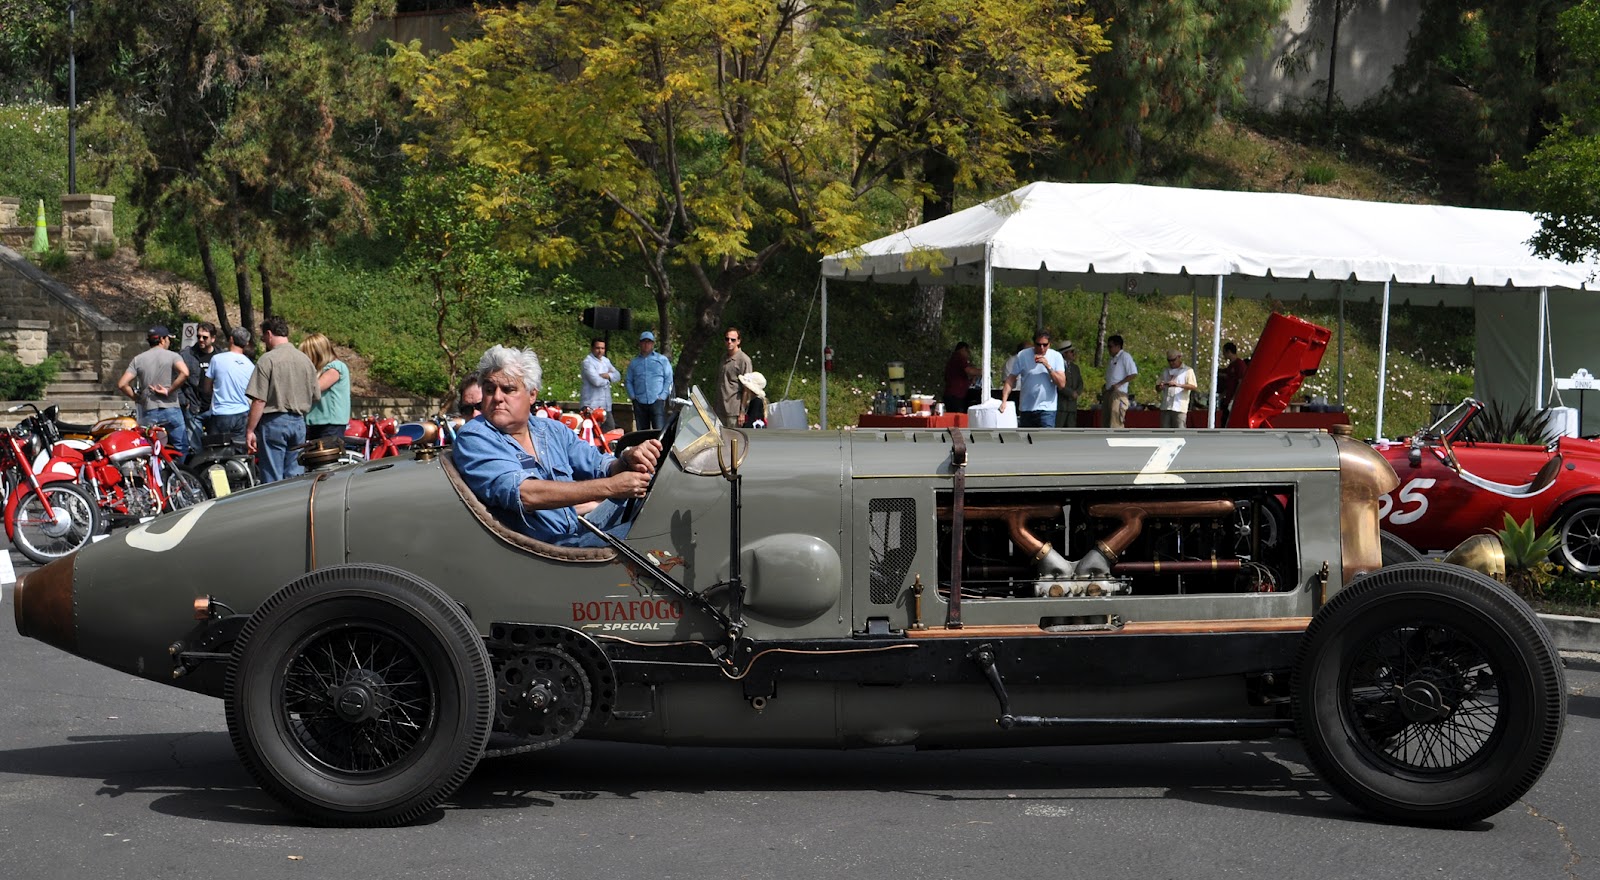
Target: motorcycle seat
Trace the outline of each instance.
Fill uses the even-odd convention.
[[[202,434],[202,447],[209,448],[227,447],[243,442],[244,436],[231,433]]]
[[[87,436],[92,434],[94,425],[69,423],[57,420],[56,424],[62,433],[70,435],[74,434]]]

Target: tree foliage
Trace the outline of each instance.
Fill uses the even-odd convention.
[[[391,12],[394,0],[175,0],[153,5],[135,0],[99,0],[85,9],[80,26],[81,41],[95,51],[85,59],[85,77],[95,96],[86,126],[86,141],[117,166],[138,173],[132,196],[146,218],[137,240],[167,216],[193,228],[221,325],[228,323],[212,249],[215,241],[232,255],[242,321],[255,323],[249,274],[252,261],[270,257],[276,246],[363,225],[367,220],[365,198],[350,157],[362,132],[353,126],[381,119],[385,92],[379,59],[364,51],[354,37],[377,16]]]
[[[681,268],[692,280],[695,300],[676,369],[680,386],[720,327],[723,310],[741,283],[765,270],[777,254],[796,248],[818,252],[847,247],[907,218],[906,204],[923,191],[923,165],[934,152],[950,162],[950,181],[975,188],[1009,183],[1014,162],[1049,142],[1040,115],[1016,110],[1015,92],[1068,104],[1082,99],[1087,58],[1102,48],[1099,28],[1076,1],[910,0],[865,10],[837,0],[598,0],[577,5],[544,0],[507,9],[482,9],[483,35],[434,60],[413,47],[398,56],[397,78],[413,96],[418,118],[434,129],[429,142],[459,159],[501,172],[534,173],[561,190],[598,200],[604,207],[593,224],[532,242],[524,252],[542,262],[558,262],[595,243],[639,254],[658,300],[658,337],[670,337],[676,299],[670,269]]]
[[[1065,107],[1056,119],[1056,130],[1064,144],[1056,168],[1067,178],[1102,181],[1129,181],[1146,168],[1187,149],[1221,109],[1238,100],[1244,65],[1253,53],[1262,52],[1273,29],[1289,6],[1288,0],[1173,0],[1156,4],[1130,0],[1089,0],[1086,9],[1104,24],[1111,51],[1096,60],[1087,82],[1093,88],[1079,113]]]
[[[522,289],[528,276],[511,257],[507,239],[525,230],[546,230],[552,226],[555,204],[548,189],[532,176],[490,170],[480,166],[419,164],[408,168],[397,193],[384,207],[387,231],[405,244],[399,268],[430,290],[435,339],[442,355],[444,376],[451,384],[459,379],[464,357],[470,358],[482,347],[488,327],[500,327],[504,301]]]
[[[1600,85],[1594,76],[1600,71],[1600,0],[1587,0],[1561,14],[1558,25],[1566,48],[1572,53],[1571,69],[1560,86],[1560,101],[1566,111],[1561,121],[1519,167],[1503,162],[1494,168],[1497,181],[1536,212],[1542,227],[1531,242],[1538,253],[1569,261],[1600,260]]]

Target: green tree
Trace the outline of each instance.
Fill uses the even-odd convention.
[[[1012,160],[1037,150],[1049,137],[1036,116],[1016,111],[1004,83],[1023,84],[1066,104],[1081,97],[1086,56],[1099,50],[1099,30],[1075,2],[910,0],[867,13],[838,0],[597,0],[582,5],[547,1],[482,12],[483,35],[433,60],[414,48],[398,54],[397,78],[414,98],[418,118],[434,128],[429,141],[462,160],[500,171],[535,173],[562,190],[598,199],[606,208],[596,224],[548,236],[523,251],[540,262],[560,262],[580,247],[604,246],[636,252],[645,265],[658,301],[658,335],[671,337],[675,267],[692,279],[695,298],[676,368],[680,387],[721,327],[723,311],[738,288],[786,250],[846,248],[906,219],[905,205],[923,193],[923,163],[935,148],[955,165],[950,179],[975,190],[1011,182]]]
[[[219,244],[231,255],[242,322],[251,327],[256,322],[250,277],[253,262],[273,252],[272,243],[313,230],[323,235],[366,224],[365,195],[355,176],[349,124],[379,116],[385,94],[380,59],[362,50],[355,37],[377,16],[392,12],[393,0],[176,0],[154,6],[133,0],[99,0],[85,9],[80,40],[95,51],[85,59],[85,78],[95,96],[86,136],[107,160],[102,166],[132,169],[138,174],[131,196],[143,215],[135,246],[165,217],[192,228],[220,325],[228,324],[214,250]]]
[[[548,188],[530,175],[494,171],[481,167],[444,164],[442,170],[426,162],[408,167],[395,197],[384,207],[387,231],[405,244],[398,268],[423,284],[431,292],[434,332],[447,384],[459,378],[462,360],[483,347],[486,329],[499,327],[505,301],[523,288],[528,275],[516,265],[508,244],[515,235],[538,234],[555,226],[556,204]]]
[[[1087,9],[1104,24],[1111,51],[1096,61],[1087,83],[1093,88],[1081,109],[1063,105],[1057,112],[1056,132],[1062,143],[1054,167],[1063,178],[1101,181],[1131,181],[1138,173],[1184,152],[1221,109],[1238,100],[1243,69],[1251,53],[1259,53],[1289,5],[1288,0],[1173,0],[1157,4],[1130,0],[1088,0]]]
[[[1600,87],[1595,77],[1600,70],[1600,0],[1586,0],[1559,16],[1559,33],[1572,58],[1567,74],[1557,91],[1558,101],[1567,110],[1561,121],[1527,157],[1521,168],[1503,161],[1494,167],[1495,179],[1518,200],[1536,212],[1542,226],[1532,242],[1538,253],[1569,261],[1600,260]]]

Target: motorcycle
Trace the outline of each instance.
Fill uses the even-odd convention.
[[[254,456],[247,452],[246,436],[233,434],[202,434],[198,437],[200,444],[180,466],[183,472],[196,478],[207,496],[215,498],[245,490],[261,483],[261,477]]]
[[[102,527],[106,529],[148,519],[161,513],[185,508],[205,499],[205,492],[197,477],[180,469],[181,455],[167,443],[166,430],[160,426],[124,427],[113,421],[106,433],[90,429],[90,436],[101,435],[85,448],[81,437],[86,426],[61,424],[56,406],[38,412],[38,423],[52,457],[51,472],[72,468],[79,484],[93,498],[101,513]],[[68,440],[64,434],[70,428],[76,439]]]
[[[9,409],[13,413],[24,406],[32,407],[35,414],[25,418],[13,429],[0,429],[0,495],[4,500],[4,524],[7,537],[25,557],[36,563],[44,564],[77,551],[89,543],[102,526],[100,511],[93,498],[76,483],[76,473],[70,464],[48,454],[52,438],[47,420],[33,404],[22,404]],[[34,469],[33,462],[42,456],[44,463],[43,471]]]
[[[411,445],[412,439],[399,433],[397,421],[393,417],[368,416],[348,420],[344,435],[346,451],[355,457],[349,459],[355,461],[368,460],[399,455]]]

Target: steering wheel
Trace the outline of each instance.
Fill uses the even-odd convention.
[[[613,451],[619,458],[625,450],[651,439],[659,438],[662,445],[662,453],[655,470],[652,474],[643,498],[635,498],[631,497],[624,501],[619,518],[621,522],[630,522],[637,516],[642,501],[649,497],[660,474],[664,460],[675,439],[681,412],[681,407],[672,410],[661,430],[643,430],[630,432],[624,435],[614,444]]]

